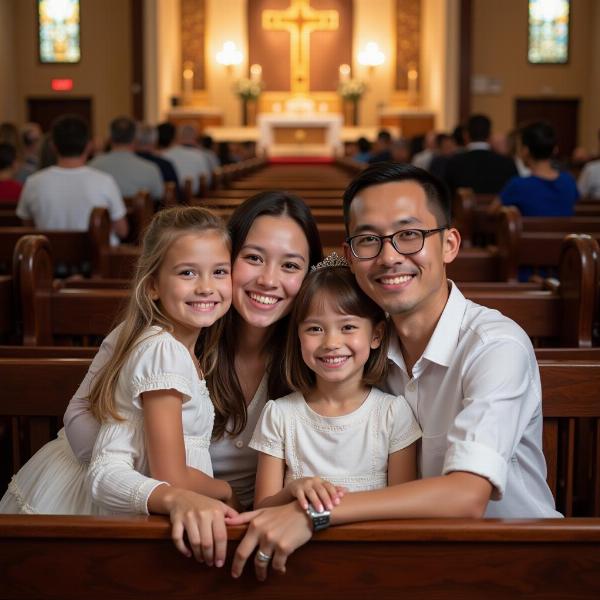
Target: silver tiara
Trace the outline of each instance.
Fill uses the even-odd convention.
[[[311,267],[311,272],[326,268],[339,267],[347,267],[349,266],[347,262],[344,257],[339,256],[336,252],[332,252],[322,261]]]

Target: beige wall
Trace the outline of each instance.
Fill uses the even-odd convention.
[[[17,117],[17,107],[15,89],[16,85],[15,74],[15,65],[13,60],[9,60],[13,53],[14,43],[14,20],[15,0],[0,0],[0,56],[4,57],[0,62],[0,106],[0,122],[5,121],[16,121]]]
[[[70,96],[77,97],[88,96],[92,98],[93,127],[95,134],[104,135],[111,119],[120,114],[129,114],[131,110],[130,85],[131,77],[131,43],[130,2],[126,0],[81,0],[81,62],[75,65],[43,65],[38,62],[36,25],[35,2],[19,0],[14,3],[13,25],[15,34],[13,47],[16,66],[16,85],[8,88],[14,90],[15,113],[13,118],[22,123],[26,118],[26,97],[53,97]],[[52,78],[72,78],[74,83],[72,92],[52,92],[51,87]],[[4,74],[0,70],[0,83]]]
[[[484,76],[501,81],[500,93],[472,94],[472,112],[484,112],[492,118],[496,131],[506,131],[514,127],[514,102],[516,97],[581,98],[579,143],[589,144],[593,123],[598,128],[598,91],[600,75],[600,46],[597,39],[600,5],[596,0],[572,0],[570,57],[568,65],[530,65],[527,61],[527,0],[473,0],[473,55],[472,72],[474,76]],[[591,90],[595,89],[595,104],[592,103]],[[591,53],[593,40],[595,44],[595,53]],[[594,70],[592,66],[594,56],[596,61]]]

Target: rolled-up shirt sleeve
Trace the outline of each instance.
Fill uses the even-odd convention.
[[[513,339],[500,339],[484,346],[480,352],[473,355],[465,368],[463,379],[463,396],[462,409],[456,417],[448,433],[448,448],[444,459],[443,474],[458,471],[470,472],[487,478],[493,486],[492,499],[497,500],[502,498],[506,488],[509,464],[515,454],[518,443],[535,412],[541,410],[541,389],[538,369],[532,351]]]

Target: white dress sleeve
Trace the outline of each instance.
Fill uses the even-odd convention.
[[[390,432],[389,439],[389,446],[388,455],[407,447],[422,437],[422,432],[406,399],[402,396],[396,396],[391,399],[385,418],[386,431]]]
[[[265,406],[260,416],[249,446],[256,450],[280,459],[285,459],[285,425],[283,412],[277,405],[277,401],[269,400]]]
[[[102,424],[94,448],[88,474],[88,483],[94,503],[110,513],[137,513],[148,514],[148,499],[155,488],[165,482],[150,477],[146,455],[142,405],[139,396],[146,391],[174,389],[181,393],[185,403],[192,397],[192,371],[194,367],[191,357],[183,345],[167,334],[159,334],[142,343],[134,352],[123,368],[119,377],[117,393],[117,410],[126,419],[121,422],[110,421]]]

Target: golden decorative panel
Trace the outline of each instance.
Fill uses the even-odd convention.
[[[421,6],[421,0],[396,0],[396,17],[395,21],[396,53],[396,80],[395,84],[397,90],[409,90],[409,71],[418,74],[420,67]],[[418,88],[418,79],[414,78],[412,85]],[[417,88],[410,91],[416,92]]]
[[[318,91],[333,91],[337,89],[340,64],[352,62],[352,0],[253,0],[248,3],[248,14],[249,64],[258,63],[263,67],[262,75],[268,92],[289,92],[300,94]]]
[[[181,46],[182,68],[187,71],[192,70],[190,79],[192,83],[189,90],[201,90],[205,89],[205,47],[206,25],[206,13],[205,0],[181,0]]]

